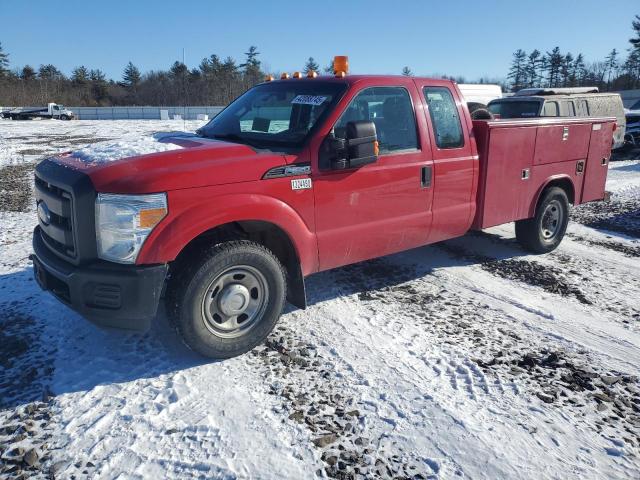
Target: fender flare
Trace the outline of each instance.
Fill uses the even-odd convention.
[[[528,218],[531,218],[535,216],[536,208],[542,194],[549,186],[551,184],[559,181],[566,182],[571,186],[572,192],[567,192],[570,202],[571,202],[572,193],[575,204],[576,187],[573,179],[569,175],[565,174],[559,174],[551,176],[544,181],[541,186],[537,191],[529,208],[529,214]]]
[[[257,194],[225,194],[204,199],[185,205],[175,214],[171,215],[171,205],[169,215],[156,227],[146,240],[141,250],[136,264],[166,263],[174,260],[189,243],[204,233],[213,229],[229,223],[254,220],[273,224],[281,229],[289,238],[296,251],[303,277],[318,270],[318,254],[316,237],[296,211],[283,201],[273,197]],[[212,205],[221,207],[212,210]]]

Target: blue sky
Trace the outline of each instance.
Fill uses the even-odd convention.
[[[602,1],[598,0],[505,2],[484,0],[468,1],[371,0],[365,1],[244,0],[228,1],[111,0],[102,2],[86,0],[0,0],[0,41],[10,57],[11,67],[52,63],[66,73],[79,64],[102,69],[110,77],[119,79],[125,64],[131,60],[142,70],[167,68],[173,61],[181,59],[184,47],[188,66],[196,66],[203,57],[215,53],[223,57],[229,55],[240,61],[249,45],[258,45],[263,63],[272,71],[289,71],[301,69],[307,57],[312,56],[323,66],[336,54],[349,54],[352,73],[399,73],[406,64],[418,75],[438,74],[459,75],[472,79],[482,76],[505,77],[512,53],[516,48],[549,50],[558,44],[563,52],[584,53],[588,61],[601,60],[614,48],[626,53],[633,15],[640,14],[640,2],[633,0]]]

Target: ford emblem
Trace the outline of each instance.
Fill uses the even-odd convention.
[[[51,214],[49,209],[44,201],[40,201],[38,204],[37,209],[38,217],[41,222],[46,226],[50,225],[51,219]]]

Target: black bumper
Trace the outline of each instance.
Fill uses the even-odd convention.
[[[42,289],[53,293],[55,297],[87,319],[101,326],[142,331],[148,329],[156,314],[168,269],[167,265],[140,266],[115,264],[110,262],[98,261],[82,266],[75,266],[61,259],[50,250],[43,241],[40,231],[40,227],[36,227],[33,237],[33,261],[35,278]]]

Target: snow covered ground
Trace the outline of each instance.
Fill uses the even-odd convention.
[[[149,333],[141,335],[99,330],[36,288],[28,255],[36,218],[30,194],[33,161],[49,152],[79,148],[88,143],[183,129],[183,122],[138,121],[0,122],[0,473],[0,478],[23,474],[69,478],[239,478],[296,479],[319,477],[352,478],[640,478],[640,160],[613,162],[607,187],[616,194],[609,204],[591,204],[575,209],[567,236],[559,249],[545,257],[528,255],[514,242],[512,225],[313,276],[308,280],[309,310],[288,309],[266,344],[239,358],[213,363],[191,354],[173,335],[162,312]],[[199,122],[185,122],[188,131],[199,127]]]

